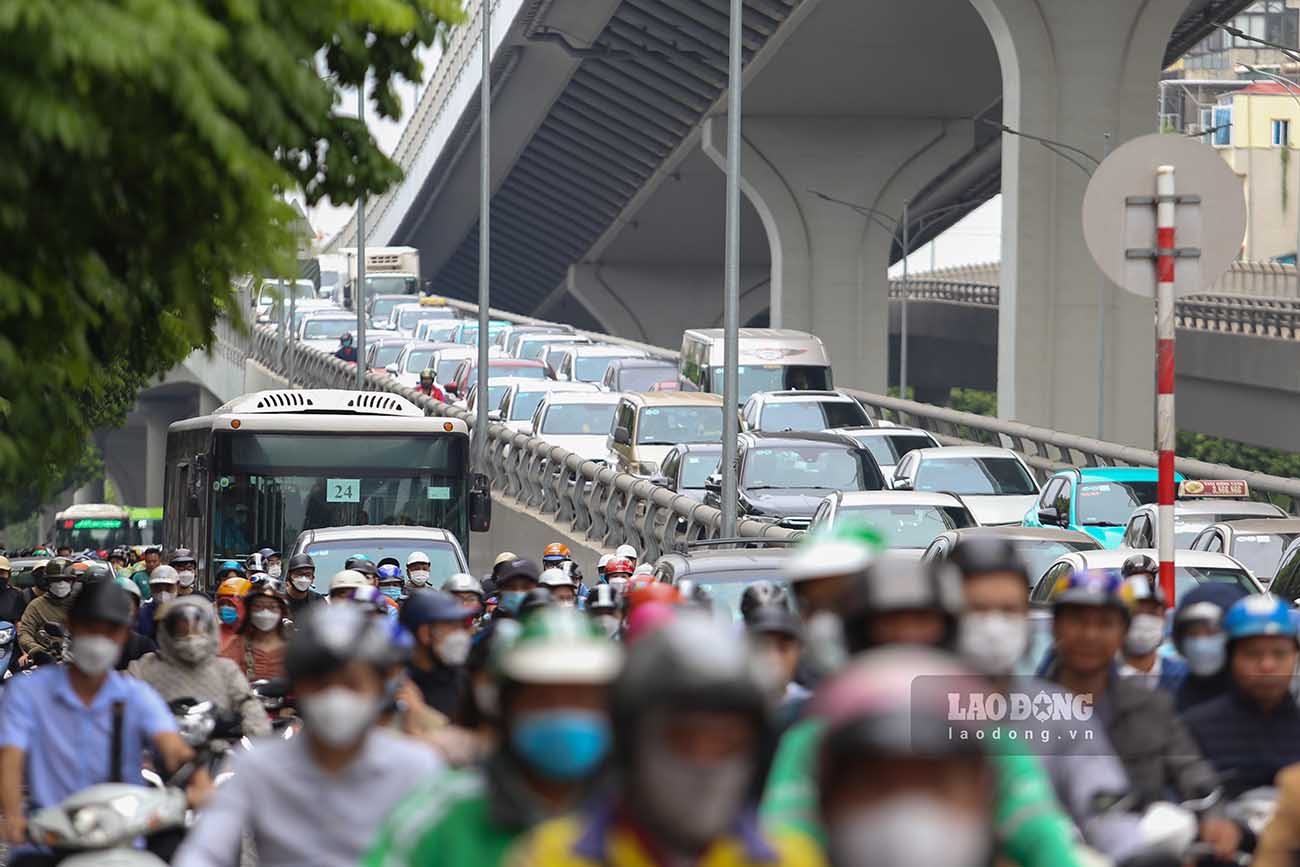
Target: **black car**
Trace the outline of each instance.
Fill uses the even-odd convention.
[[[673,362],[654,358],[623,358],[612,361],[607,367],[601,380],[600,385],[607,390],[614,392],[637,392],[648,391],[655,385],[662,382],[675,381],[678,377],[677,365]]]
[[[657,485],[700,502],[704,502],[707,478],[717,472],[723,451],[721,443],[677,444],[660,463],[660,472],[650,479]]]
[[[757,580],[769,580],[789,590],[782,577],[789,552],[784,546],[764,547],[723,548],[714,546],[733,544],[725,540],[715,540],[710,542],[690,543],[685,550],[665,554],[656,562],[654,574],[657,580],[676,586],[687,579],[710,598],[715,613],[729,611],[733,619],[740,620],[740,600],[746,587]]]
[[[888,488],[881,470],[871,453],[846,435],[827,433],[773,433],[749,432],[741,435],[738,442],[738,517],[772,521],[786,528],[806,529],[823,498],[833,491],[874,491]],[[705,504],[721,508],[721,476],[716,473],[708,479]]]

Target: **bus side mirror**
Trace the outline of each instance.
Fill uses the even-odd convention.
[[[474,476],[470,493],[469,511],[470,531],[475,532],[489,532],[491,523],[491,506],[490,483],[486,475],[481,473]]]

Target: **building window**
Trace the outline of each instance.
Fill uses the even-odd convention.
[[[1271,122],[1271,144],[1274,146],[1285,147],[1289,147],[1289,120],[1285,119],[1273,119]]]
[[[1215,107],[1214,109],[1211,141],[1214,146],[1225,147],[1231,145],[1232,120],[1232,106],[1226,107]]]

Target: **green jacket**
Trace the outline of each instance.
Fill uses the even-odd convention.
[[[1076,867],[1080,862],[1074,845],[1072,825],[1059,807],[1048,776],[1033,756],[1001,751],[994,753],[998,773],[995,819],[1002,852],[1022,867]],[[760,809],[760,816],[768,825],[794,827],[824,844],[825,838],[817,817],[817,795],[813,769],[822,727],[821,720],[807,719],[790,728],[781,740],[773,763]],[[989,741],[997,747],[1001,742]]]

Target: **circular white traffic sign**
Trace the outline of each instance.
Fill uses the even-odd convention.
[[[1155,260],[1143,254],[1156,249],[1154,201],[1157,169],[1161,166],[1174,166],[1176,195],[1199,198],[1199,203],[1183,200],[1177,205],[1174,248],[1185,252],[1175,260],[1175,294],[1183,295],[1207,290],[1230,266],[1239,255],[1246,228],[1246,209],[1241,180],[1213,147],[1179,134],[1151,134],[1131,140],[1112,152],[1094,172],[1083,200],[1083,227],[1085,240],[1094,259],[1108,278],[1129,292],[1154,297],[1156,278]],[[1151,204],[1131,201],[1135,197],[1151,198]]]

